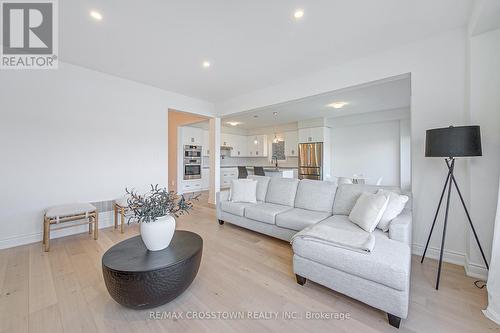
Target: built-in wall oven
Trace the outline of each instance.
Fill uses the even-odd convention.
[[[184,168],[184,180],[197,179],[201,179],[202,147],[200,146],[184,145],[184,160],[183,164]]]
[[[185,145],[184,148],[184,158],[201,158],[202,156],[202,148],[201,146]]]

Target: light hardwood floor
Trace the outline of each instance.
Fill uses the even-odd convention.
[[[138,234],[138,225],[127,226],[125,234],[111,228],[101,230],[99,241],[94,241],[87,233],[52,240],[50,253],[43,252],[41,243],[33,244],[0,251],[0,332],[204,332],[387,332],[397,332],[388,323],[385,313],[309,281],[303,287],[296,284],[291,264],[292,252],[288,243],[227,224],[221,227],[217,224],[214,210],[205,204],[198,204],[192,213],[178,220],[178,228],[197,232],[204,240],[203,258],[198,276],[188,290],[172,302],[153,311],[208,311],[292,311],[302,315],[307,311],[341,312],[350,314],[350,320],[254,320],[250,319],[238,320],[150,320],[150,310],[134,311],[120,306],[110,298],[103,282],[101,267],[101,258],[104,252],[115,243]],[[499,327],[488,320],[480,313],[486,304],[486,289],[478,290],[471,279],[466,277],[462,267],[445,263],[439,292],[434,290],[436,262],[428,259],[422,266],[414,256],[412,268],[411,295],[409,317],[402,321],[400,332],[473,332],[498,331]]]

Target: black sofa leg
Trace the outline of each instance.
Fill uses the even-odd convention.
[[[218,219],[218,221],[219,225],[223,225],[224,223],[224,221],[220,219]]]
[[[307,279],[301,276],[296,274],[296,279],[298,284],[302,286],[306,283]]]
[[[400,328],[401,318],[394,315],[388,313],[388,316],[389,324],[394,327],[399,329]]]

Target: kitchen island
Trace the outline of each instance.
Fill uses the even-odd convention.
[[[273,177],[294,178],[298,178],[298,167],[289,166],[285,166],[276,168],[275,166],[271,165],[262,166],[267,177],[268,176]],[[224,165],[220,167],[221,169],[221,188],[226,188],[230,187],[232,179],[238,179],[238,167],[231,165]],[[249,175],[253,175],[254,171],[254,166],[246,166]]]

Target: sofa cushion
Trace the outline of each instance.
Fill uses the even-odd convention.
[[[293,208],[299,180],[297,179],[276,177],[272,177],[269,183],[265,201],[269,203],[289,206]]]
[[[254,220],[265,223],[275,224],[275,220],[277,215],[288,210],[292,209],[292,207],[281,205],[269,203],[262,203],[245,208],[245,217]]]
[[[256,203],[245,203],[226,201],[221,201],[220,206],[222,211],[243,217],[244,215],[245,208],[257,205]]]
[[[299,182],[295,199],[295,207],[304,209],[331,213],[337,186],[334,182],[311,180],[305,179]]]
[[[333,215],[349,215],[357,200],[363,192],[376,193],[380,189],[384,189],[398,193],[402,193],[401,192],[400,188],[391,186],[368,185],[362,184],[340,184],[337,189],[333,206]]]
[[[231,182],[231,186],[230,190],[231,196],[231,202],[250,203],[257,203],[257,181],[250,179],[233,179]]]
[[[377,227],[385,232],[389,230],[389,226],[391,221],[397,217],[402,212],[406,205],[409,199],[409,197],[405,195],[401,195],[397,193],[383,189],[379,189],[377,193],[383,194],[389,198],[389,201],[386,209],[382,217],[377,226]]]
[[[373,234],[376,238],[373,250],[370,254],[366,254],[339,247],[317,242],[312,240],[296,239],[293,243],[293,250],[296,255],[361,278],[375,282],[400,291],[406,290],[410,272],[411,257],[410,248],[407,244],[389,239],[388,234],[377,229]],[[335,215],[318,223],[331,223],[352,224],[346,215]]]
[[[251,179],[258,181],[257,182],[257,201],[265,201],[266,195],[271,177],[254,175],[250,175],[246,178]]]
[[[358,199],[356,203],[351,211],[349,215],[349,220],[356,224],[364,230],[370,233],[374,231],[386,209],[389,201],[388,197],[382,194],[374,194],[366,192],[363,192]]]
[[[314,224],[331,216],[331,213],[327,212],[314,211],[298,208],[295,208],[279,214],[276,217],[276,225],[282,227],[290,229],[299,231],[310,225]]]

